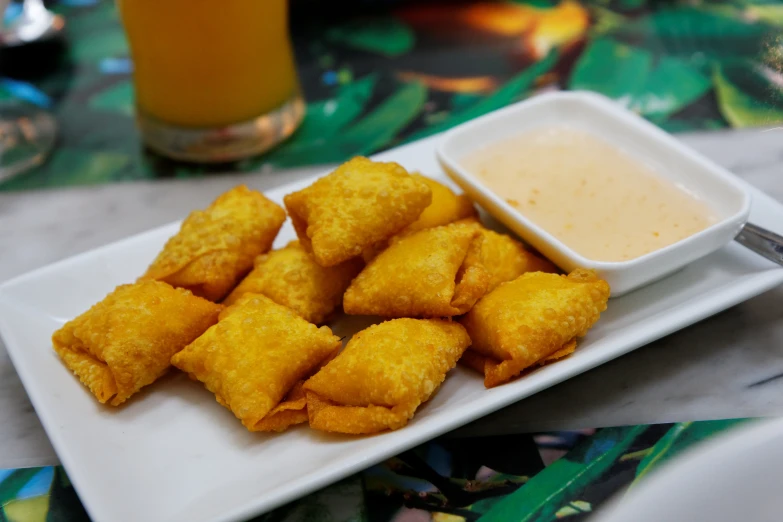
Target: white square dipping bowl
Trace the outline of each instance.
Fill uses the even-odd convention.
[[[747,221],[751,204],[751,195],[734,175],[683,144],[674,137],[608,98],[594,93],[576,91],[542,94],[463,124],[447,132],[437,149],[437,157],[445,171],[475,201],[540,252],[566,271],[581,268],[593,269],[610,284],[613,298],[666,276],[690,263],[711,253],[731,242]],[[691,192],[708,204],[716,217],[716,222],[708,228],[666,247],[628,261],[608,262],[591,260],[579,254],[522,214],[485,185],[462,164],[462,160],[471,153],[491,143],[549,125],[564,125],[588,132],[611,143],[655,169],[658,174]]]

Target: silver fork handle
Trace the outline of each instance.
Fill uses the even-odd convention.
[[[783,266],[783,237],[775,233],[750,223],[746,223],[741,232],[736,236],[735,240],[744,246],[765,258]]]

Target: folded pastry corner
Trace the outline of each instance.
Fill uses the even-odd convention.
[[[118,406],[143,387],[153,382],[169,368],[171,357],[190,343],[216,322],[223,307],[196,296],[184,289],[176,289],[165,283],[156,281],[145,281],[120,286],[83,314],[68,322],[53,334],[52,341],[55,350],[67,367],[76,374],[101,403]]]
[[[298,381],[284,399],[271,410],[259,421],[254,426],[252,431],[277,432],[281,432],[294,425],[306,423],[308,419],[307,406],[305,394],[303,387],[304,381]]]
[[[504,282],[513,280],[527,272],[536,272],[559,273],[558,268],[550,261],[530,251],[520,242],[508,235],[499,233],[486,228],[479,221],[468,218],[459,222],[459,223],[474,227],[480,231],[483,240],[481,246],[480,261],[490,274],[490,283],[488,292]]]
[[[458,362],[463,365],[476,371],[484,375],[492,372],[494,367],[497,366],[497,361],[478,352],[473,350],[466,350],[462,357]],[[529,369],[536,367],[543,366],[562,359],[570,355],[576,350],[577,344],[577,339],[572,339],[561,348],[550,355],[538,361],[528,368]],[[526,369],[521,372],[525,372]]]
[[[456,221],[473,217],[477,217],[478,213],[471,200],[464,194],[458,195],[445,185],[433,179],[414,172],[413,177],[429,186],[432,192],[432,203],[426,207],[417,220],[403,229],[400,233],[405,235],[420,230],[448,224]]]
[[[430,187],[432,194],[432,201],[420,215],[418,219],[400,231],[392,238],[378,242],[365,248],[362,253],[363,260],[367,263],[388,247],[390,241],[395,237],[409,235],[420,230],[446,225],[457,221],[477,218],[478,214],[471,200],[464,194],[457,195],[447,186],[431,178],[422,175],[414,172],[413,177]]]

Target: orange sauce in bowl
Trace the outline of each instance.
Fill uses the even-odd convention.
[[[537,129],[497,142],[473,152],[460,160],[465,168],[522,214],[581,255],[595,261],[616,262],[634,259],[677,242],[709,227],[716,219],[709,206],[693,194],[657,173],[652,167],[608,142],[587,132],[564,126],[552,126]]]

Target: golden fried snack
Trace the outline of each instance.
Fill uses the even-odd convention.
[[[313,374],[325,360],[340,348],[342,342],[325,326],[319,328],[306,321],[292,310],[258,294],[246,294],[220,314],[219,322],[171,359],[172,364],[205,384],[206,388],[215,394],[217,402],[230,409],[249,431],[282,431],[292,424],[306,421],[305,402],[296,388],[297,383]]]
[[[364,249],[387,239],[415,221],[432,200],[431,190],[426,184],[410,175],[399,164],[375,162],[363,157],[356,157],[339,167],[333,172],[303,190],[287,195],[284,200],[298,236],[304,247],[313,253],[317,263],[323,266],[333,266],[361,254]]]
[[[361,259],[352,259],[332,267],[323,267],[317,264],[311,255],[301,245],[299,241],[292,241],[285,248],[263,255],[256,259],[254,269],[232,292],[223,303],[230,306],[246,293],[258,293],[268,297],[277,303],[289,307],[313,324],[321,324],[341,303],[343,294],[353,278],[359,273],[363,265]]]
[[[497,287],[500,283],[513,280],[527,272],[539,272],[558,273],[558,268],[548,260],[529,251],[518,241],[507,235],[498,233],[484,227],[477,220],[468,219],[459,222],[468,226],[473,226],[480,230],[483,238],[480,258],[482,263],[490,274],[491,278],[488,292]]]
[[[429,186],[432,192],[432,203],[426,207],[417,220],[403,229],[400,234],[408,234],[420,230],[448,224],[463,219],[477,216],[477,212],[471,200],[464,194],[458,195],[445,185],[431,178],[415,173],[413,177]]]
[[[472,350],[467,350],[458,362],[482,374],[486,374],[487,365],[491,366],[496,364],[496,361],[477,352]],[[561,359],[567,357],[575,351],[577,344],[577,339],[572,339],[561,348],[552,354],[538,361],[532,366],[543,366]]]
[[[400,231],[397,236],[407,235],[420,230],[448,224],[460,220],[478,216],[471,200],[465,195],[456,195],[451,189],[435,180],[415,173],[413,177],[428,185],[432,191],[432,202],[422,213],[417,220]],[[365,249],[362,254],[367,263],[388,246],[389,241],[383,241]]]
[[[344,309],[346,313],[357,315],[377,315],[385,317],[447,317],[464,314],[486,293],[490,280],[490,275],[480,261],[482,236],[477,228],[460,224],[453,224],[419,231],[408,236],[395,238],[390,246],[371,261],[363,271],[355,278],[344,295]]]
[[[147,281],[120,286],[83,314],[68,322],[53,334],[52,341],[55,350],[68,368],[87,386],[100,402],[118,406],[143,387],[153,382],[169,368],[171,356],[182,349],[218,321],[218,315],[224,307],[195,296],[185,289],[176,289],[165,283],[154,281]]]
[[[165,281],[173,286],[187,288],[195,294],[214,301],[222,299],[253,266],[253,260],[259,255],[269,250],[285,219],[285,211],[260,193],[249,189],[245,186],[239,186],[219,196],[205,211],[194,211],[184,221],[179,232],[168,241],[141,279],[151,279]]]
[[[547,259],[537,256],[529,251],[519,242],[507,235],[502,234],[483,228],[482,234],[484,240],[482,244],[481,259],[491,276],[490,291],[503,282],[514,280],[521,275],[528,272],[537,272],[558,273],[557,267]]]
[[[486,358],[483,368],[487,388],[507,382],[526,368],[558,352],[574,339],[585,335],[606,308],[610,292],[609,284],[597,277],[593,271],[576,270],[567,276],[537,272],[526,273],[513,281],[503,283],[480,300],[461,320],[473,342],[470,350]],[[471,366],[475,366],[474,361],[468,361]]]
[[[306,407],[306,399],[303,387],[304,381],[299,381],[279,404],[274,407],[267,415],[255,424],[253,431],[276,432],[281,432],[293,425],[305,423],[309,420]]]
[[[470,339],[462,326],[454,322],[433,319],[429,320],[402,318],[374,325],[354,335],[342,352],[305,383],[305,389],[310,426],[318,430],[354,434],[370,434],[389,429],[394,430],[406,425],[419,406],[431,396],[444,380],[447,372],[452,369],[470,343]]]

